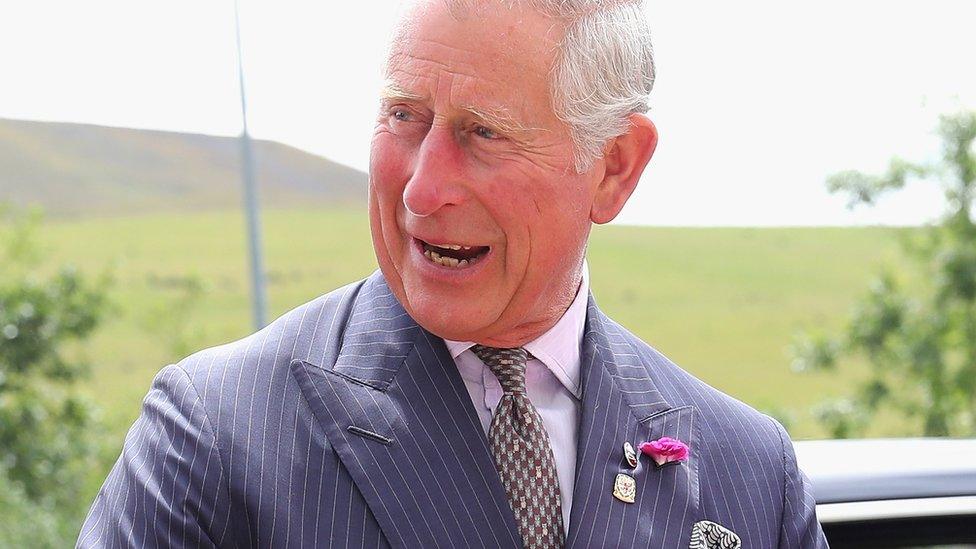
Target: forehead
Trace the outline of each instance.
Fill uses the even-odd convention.
[[[419,94],[438,94],[438,86],[449,85],[452,95],[479,95],[500,98],[521,98],[541,91],[548,97],[550,71],[562,36],[562,25],[557,21],[528,10],[499,2],[475,2],[470,8],[450,7],[442,0],[415,3],[404,15],[390,51],[386,76],[397,86]]]

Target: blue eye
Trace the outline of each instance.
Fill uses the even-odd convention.
[[[496,132],[486,127],[482,126],[477,126],[474,133],[480,137],[486,139],[496,139],[499,137]]]
[[[395,109],[392,114],[395,119],[401,121],[407,121],[410,116],[409,112],[404,109]]]

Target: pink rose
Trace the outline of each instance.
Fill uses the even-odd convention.
[[[669,462],[684,461],[688,459],[690,449],[687,444],[679,440],[668,437],[663,437],[653,441],[642,442],[638,447],[641,452],[651,457],[659,467]]]

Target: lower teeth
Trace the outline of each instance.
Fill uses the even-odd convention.
[[[424,256],[431,261],[440,265],[448,267],[457,268],[465,267],[475,262],[478,258],[465,259],[457,260],[459,259],[443,256],[427,248],[424,252]]]

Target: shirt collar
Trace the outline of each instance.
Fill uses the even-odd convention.
[[[584,335],[587,303],[589,291],[588,266],[584,259],[581,282],[574,300],[555,325],[537,338],[523,345],[525,349],[546,366],[552,373],[577,399],[581,398],[580,373],[580,351]],[[446,345],[452,357],[456,359],[476,343],[445,340]]]

